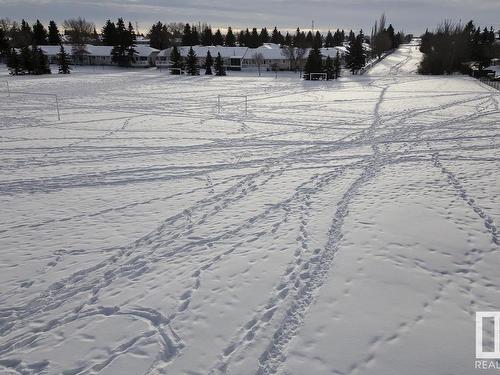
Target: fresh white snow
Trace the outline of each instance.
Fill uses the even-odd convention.
[[[71,76],[9,77],[5,69],[0,70],[0,209],[0,374],[351,374],[472,374],[475,357],[475,311],[500,310],[500,238],[495,224],[500,222],[499,154],[497,140],[500,127],[499,92],[465,76],[432,77],[415,74],[420,55],[415,45],[406,45],[362,76],[346,77],[334,82],[303,82],[294,73],[279,76],[233,73],[226,77],[169,76],[165,71],[79,68]],[[13,93],[8,98],[5,80],[12,91],[58,94],[62,121],[57,121],[53,97]],[[248,116],[237,95],[248,95]],[[220,114],[217,107],[217,95],[236,95],[222,98]],[[499,370],[480,370],[481,374],[495,373]]]

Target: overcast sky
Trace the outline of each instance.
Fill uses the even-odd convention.
[[[141,31],[148,29],[150,24],[157,21],[168,22],[174,21],[195,23],[206,22],[215,27],[269,27],[277,26],[283,29],[293,29],[298,26],[309,30],[313,19],[317,29],[325,30],[340,28],[357,30],[361,27],[368,34],[374,21],[384,11],[388,20],[397,30],[402,29],[407,32],[420,33],[428,27],[433,28],[445,18],[466,21],[472,18],[478,25],[500,27],[500,0],[209,0],[44,0],[0,0],[0,18],[25,19],[32,21],[38,18],[44,22],[53,19],[60,23],[65,19],[80,16],[92,21],[99,27],[109,18],[122,17],[128,21],[137,22]]]

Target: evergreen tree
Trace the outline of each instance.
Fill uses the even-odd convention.
[[[341,60],[339,51],[337,50],[336,56],[333,62],[334,70],[334,78],[337,79],[340,77],[341,71]]]
[[[225,37],[225,41],[224,45],[230,47],[234,47],[236,44],[236,39],[232,31],[232,28],[230,27],[229,26]]]
[[[215,60],[215,65],[214,65],[216,76],[225,76],[226,74],[226,73],[222,57],[221,56],[219,52]]]
[[[8,56],[10,52],[9,41],[7,37],[7,32],[1,26],[0,29],[0,57],[4,56]]]
[[[192,47],[191,47],[188,53],[186,60],[186,71],[188,75],[193,75],[191,76],[199,75],[199,70],[197,62],[197,56]]]
[[[101,31],[102,37],[102,41],[103,45],[110,46],[114,46],[118,44],[118,35],[117,29],[115,23],[108,19],[105,24]]]
[[[287,32],[284,38],[284,40],[283,44],[286,46],[287,46],[291,47],[293,44],[293,37]]]
[[[299,48],[307,48],[306,37],[303,31],[302,33],[298,27],[296,30],[296,31],[295,35],[293,39],[293,46]]]
[[[270,42],[276,44],[281,44],[282,42],[281,38],[282,38],[281,34],[278,30],[276,26],[273,30]]]
[[[112,58],[112,62],[116,63],[120,66],[125,67],[130,66],[134,62],[136,53],[135,46],[135,42],[136,38],[134,30],[130,21],[127,29],[122,18],[119,18],[116,27],[116,37],[115,44],[111,52]]]
[[[59,74],[70,74],[71,69],[69,65],[69,56],[62,45],[60,45],[60,51],[58,55],[58,68]]]
[[[176,75],[178,75],[182,73],[177,69],[183,69],[184,67],[180,53],[177,48],[178,47],[174,45],[171,52],[170,57],[171,68],[173,68],[170,73]]]
[[[47,31],[44,26],[43,26],[39,20],[37,20],[33,27],[33,44],[38,45],[46,45],[47,43],[47,39],[48,35]]]
[[[399,45],[397,42],[397,41],[394,28],[393,27],[390,23],[387,29],[387,35],[390,41],[390,49],[395,49],[399,47]]]
[[[256,28],[253,28],[250,37],[248,44],[248,47],[251,48],[258,48],[261,44],[259,34]]]
[[[158,49],[163,50],[169,47],[171,43],[172,36],[167,27],[167,25],[163,25],[160,21],[155,24],[153,24],[148,34],[150,41],[150,47]]]
[[[209,46],[213,45],[213,36],[211,28],[207,26],[204,29],[201,36],[201,45],[205,46]]]
[[[337,29],[334,34],[333,36],[332,47],[342,46],[344,41],[344,36],[342,32],[338,29]]]
[[[31,48],[27,46],[26,46],[21,49],[20,59],[20,63],[21,69],[24,73],[30,74],[33,74],[34,69],[33,54]]]
[[[32,73],[36,75],[48,74],[52,74],[49,66],[48,58],[47,57],[40,48],[36,47],[32,48],[32,55],[33,69]]]
[[[322,57],[318,46],[314,46],[310,51],[304,68],[304,77],[307,81],[313,79],[315,80],[320,78],[317,76],[312,77],[310,73],[319,73],[323,72]]]
[[[212,67],[214,63],[210,51],[207,51],[207,55],[206,55],[204,67],[205,69],[205,74],[208,75],[212,75]]]
[[[352,31],[354,30],[350,30],[348,38],[348,42],[354,42],[356,40],[356,36],[354,32]]]
[[[238,45],[241,46],[246,46],[247,44],[247,38],[245,33],[242,29],[238,35]],[[248,29],[247,30],[248,32]]]
[[[327,80],[334,79],[335,77],[335,72],[334,68],[333,61],[330,57],[331,56],[327,56],[324,66],[324,74],[325,72],[327,76]]]
[[[12,41],[11,42],[12,47],[17,48],[21,48],[29,46],[33,44],[33,33],[31,28],[29,24],[23,19],[21,22],[21,27],[18,29],[16,25],[12,27],[11,32]]]
[[[317,31],[314,37],[313,42],[313,46],[319,48],[321,48],[323,44],[323,38],[320,32],[318,31]]]
[[[188,24],[190,23],[186,23],[184,27],[182,38],[182,42],[181,42],[183,46],[192,46],[192,35],[191,26]]]
[[[347,48],[346,61],[346,67],[349,68],[352,74],[356,74],[364,67],[366,60],[366,54],[363,45],[364,36],[361,30],[356,38],[350,42]]]
[[[191,41],[189,45],[192,46],[199,45],[200,43],[200,36],[198,31],[196,27],[192,27],[191,32]]]
[[[221,29],[217,29],[213,37],[213,45],[220,45],[220,46],[224,45],[224,38],[220,30]]]
[[[328,48],[334,47],[334,38],[330,30],[329,30],[325,38],[324,45],[327,49]]]
[[[266,27],[263,27],[261,31],[259,37],[260,45],[265,44],[263,43],[268,43],[270,39],[269,34]]]
[[[134,29],[131,22],[129,22],[128,27],[128,32],[124,35],[127,47],[127,56],[130,63],[134,62],[136,58],[137,51],[135,50],[137,37]]]
[[[309,48],[313,47],[314,43],[314,39],[313,35],[311,31],[309,31],[306,36],[305,39],[305,47]]]
[[[20,57],[14,48],[13,48],[8,52],[7,59],[7,66],[11,75],[18,75],[22,73],[23,71]]]
[[[50,20],[49,24],[48,33],[48,44],[51,45],[59,45],[61,42],[61,37],[57,26],[55,22]]]

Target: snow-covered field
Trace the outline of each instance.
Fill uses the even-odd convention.
[[[500,222],[500,156],[497,140],[500,128],[500,93],[472,78],[419,76],[414,73],[421,54],[413,46],[404,46],[361,77],[345,77],[336,82],[303,82],[292,74],[278,78],[235,73],[226,77],[177,77],[153,70],[80,70],[69,76],[9,77],[4,67],[0,72],[0,374],[6,374],[312,374],[488,374],[499,370],[475,370],[475,310],[500,310],[500,236],[494,224]],[[60,97],[61,121],[57,121],[53,97],[17,94],[7,97],[5,80],[13,91],[55,93]],[[220,114],[216,107],[217,95],[248,95],[248,115],[240,98],[222,98]]]

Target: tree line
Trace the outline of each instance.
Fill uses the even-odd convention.
[[[432,32],[428,30],[422,35],[420,50],[424,55],[419,68],[419,73],[436,75],[449,74],[456,72],[471,73],[471,63],[479,70],[479,75],[491,63],[491,59],[495,57],[500,57],[500,50],[498,44],[495,44],[495,33],[492,27],[490,29],[486,28],[476,27],[471,20],[465,25],[455,24],[450,21],[444,21]]]

